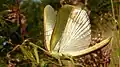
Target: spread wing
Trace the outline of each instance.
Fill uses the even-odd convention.
[[[78,8],[74,7],[71,12],[67,21],[67,23],[63,33],[62,34],[61,38],[60,39],[56,45],[54,49],[55,50],[56,50],[63,54],[70,54],[70,56],[72,52],[73,53],[75,54],[72,54],[72,56],[78,55],[80,53],[74,53],[79,51],[80,51],[86,48],[88,48],[91,40],[91,31],[90,27],[91,27],[89,18],[85,10],[83,10],[80,8]]]
[[[56,16],[54,9],[49,5],[47,5],[44,9],[44,33],[45,43],[44,41],[46,48],[46,49],[50,51],[50,43],[51,37],[53,30],[55,24]]]
[[[91,27],[89,18],[85,10],[82,10],[80,7],[78,8],[68,5],[62,7],[59,11],[56,17],[56,14],[53,8],[49,5],[47,5],[44,10],[44,29],[45,43],[46,47],[50,52],[50,50],[54,51],[52,50],[58,51],[58,52],[66,55],[67,54],[73,56],[77,56],[85,54],[91,52],[104,46],[108,43],[109,43],[109,42],[111,38],[108,38],[97,44],[91,47],[89,47],[89,46],[91,39],[91,31],[90,27]]]
[[[69,15],[70,14],[73,7],[70,5],[64,5],[64,6],[60,8],[57,14],[55,27],[54,28],[51,39],[50,43],[51,49],[51,51],[53,51],[56,45],[60,39],[66,26]]]

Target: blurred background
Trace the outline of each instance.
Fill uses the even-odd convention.
[[[90,60],[95,62],[89,62],[89,63],[84,60],[84,61],[79,60],[82,62],[82,66],[87,67],[120,67],[120,0],[51,0],[53,1],[49,0],[0,0],[0,67],[22,67],[20,66],[29,67],[48,67],[49,62],[50,63],[54,64],[58,65],[57,64],[52,62],[53,59],[55,62],[57,61],[50,57],[45,55],[44,52],[38,49],[36,51],[36,48],[32,48],[27,44],[26,44],[19,48],[19,45],[21,45],[25,39],[30,39],[30,41],[39,46],[44,48],[44,40],[43,36],[44,36],[43,30],[44,32],[43,25],[43,15],[44,7],[49,4],[50,5],[56,10],[60,10],[59,9],[62,5],[67,4],[76,5],[82,3],[87,11],[90,18],[92,31],[92,36],[93,44],[95,41],[95,43],[100,41],[108,37],[112,37],[112,39],[109,45],[102,49],[95,52],[97,56],[101,54],[99,52],[103,51],[102,54],[102,56],[96,57],[100,59],[96,61],[95,60],[97,59],[94,59]],[[98,61],[103,60],[100,62]],[[93,58],[95,58],[94,55]],[[85,56],[84,59],[86,59]],[[100,63],[103,62],[105,63]]]

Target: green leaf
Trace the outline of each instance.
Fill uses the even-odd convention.
[[[35,59],[32,53],[33,52],[29,50],[22,45],[21,44],[20,48],[24,55],[25,56],[27,57],[25,58],[31,60],[31,62],[35,62]]]
[[[39,57],[37,47],[34,47],[34,52],[37,63],[39,64]]]
[[[51,50],[53,50],[58,41],[59,41],[62,34],[64,30],[69,16],[73,7],[69,5],[64,5],[58,12],[56,20],[56,24],[53,31],[51,41],[50,42],[51,46]]]

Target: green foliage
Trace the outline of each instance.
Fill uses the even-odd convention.
[[[9,13],[10,15],[10,11],[8,10],[11,10],[14,5],[16,8],[16,1],[18,0],[5,0],[0,2],[1,3],[0,6],[1,4],[0,8],[1,6],[0,11],[0,60],[1,60],[0,63],[5,63],[6,64],[8,60],[12,60],[10,59],[2,59],[3,58],[7,58],[5,57],[10,58],[5,55],[9,54],[13,57],[14,57],[15,60],[18,59],[22,61],[18,61],[21,63],[22,62],[26,63],[25,64],[24,66],[28,64],[28,63],[25,62],[27,61],[24,62],[25,58],[23,59],[24,58],[20,59],[24,56],[21,56],[23,54],[19,52],[21,50],[17,50],[19,51],[16,53],[16,49],[17,48],[13,47],[19,44],[9,44],[9,40],[11,39],[11,36],[14,40],[11,41],[13,41],[17,39],[19,40],[17,41],[21,41],[18,39],[21,38],[20,27],[21,26],[18,26],[16,22],[14,23],[13,23],[10,21],[8,21],[6,20],[8,16]],[[43,32],[42,34],[43,29],[41,28],[43,28],[42,17],[42,13],[40,9],[41,8],[40,6],[40,2],[38,3],[39,2],[34,2],[31,0],[26,1],[28,0],[25,1],[20,3],[20,13],[24,14],[26,18],[24,19],[27,19],[27,31],[28,33],[26,35],[28,39],[28,37],[35,40],[32,41],[35,42],[39,43],[43,42],[41,41],[43,38]],[[38,50],[34,49],[33,51],[35,51],[35,55],[38,63],[38,59],[36,51]],[[7,41],[8,43],[7,47],[3,45],[4,41],[6,43]],[[30,50],[28,55],[32,55]],[[11,48],[14,50],[12,51],[7,49],[10,49]],[[35,58],[34,58],[30,60],[34,61],[33,60],[35,61]],[[12,33],[17,33],[17,35],[15,34]],[[22,50],[26,50],[28,49],[24,49]],[[20,65],[21,67],[21,64],[17,64]],[[10,35],[13,34],[13,36]],[[33,66],[35,65],[33,64],[32,64]],[[7,50],[7,53],[6,51]],[[2,56],[3,55],[5,56]],[[2,66],[1,64],[0,65]]]
[[[37,2],[33,2],[32,0],[25,0],[27,1],[23,1],[23,3],[21,5],[21,12],[26,16],[27,22],[26,21],[27,25],[27,29],[29,33],[28,36],[32,37],[30,38],[35,38],[36,39],[37,38],[38,39],[43,37],[39,37],[43,35],[42,31],[43,31],[42,27],[43,29],[43,23],[42,22],[43,18],[42,17],[42,13],[40,8],[42,8],[40,6],[41,4]]]
[[[92,1],[94,0],[88,0],[88,6],[90,6],[91,11],[100,12],[101,11],[105,11],[103,12],[111,10],[111,4],[110,0],[99,0],[101,1],[96,0]]]

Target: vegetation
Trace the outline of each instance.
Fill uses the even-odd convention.
[[[44,43],[43,15],[44,7],[49,4],[54,7],[55,10],[59,10],[60,7],[65,4],[70,4],[75,5],[72,0],[51,0],[53,1],[49,0],[1,0],[0,3],[0,67],[22,67],[20,66],[29,67],[49,67],[54,66],[58,67],[60,66],[58,60],[46,54]],[[85,9],[87,10],[90,17],[91,24],[92,30],[92,40],[91,45],[92,45],[101,41],[107,37],[111,36],[112,38],[111,43],[106,46],[103,48],[89,54],[83,56],[77,57],[74,60],[76,64],[76,66],[91,67],[119,67],[120,65],[120,0],[99,0],[101,1],[95,0],[76,0],[76,2],[80,2],[84,4],[85,2]],[[72,66],[70,61],[67,59],[62,59],[61,61],[66,64],[67,64],[68,67]]]

